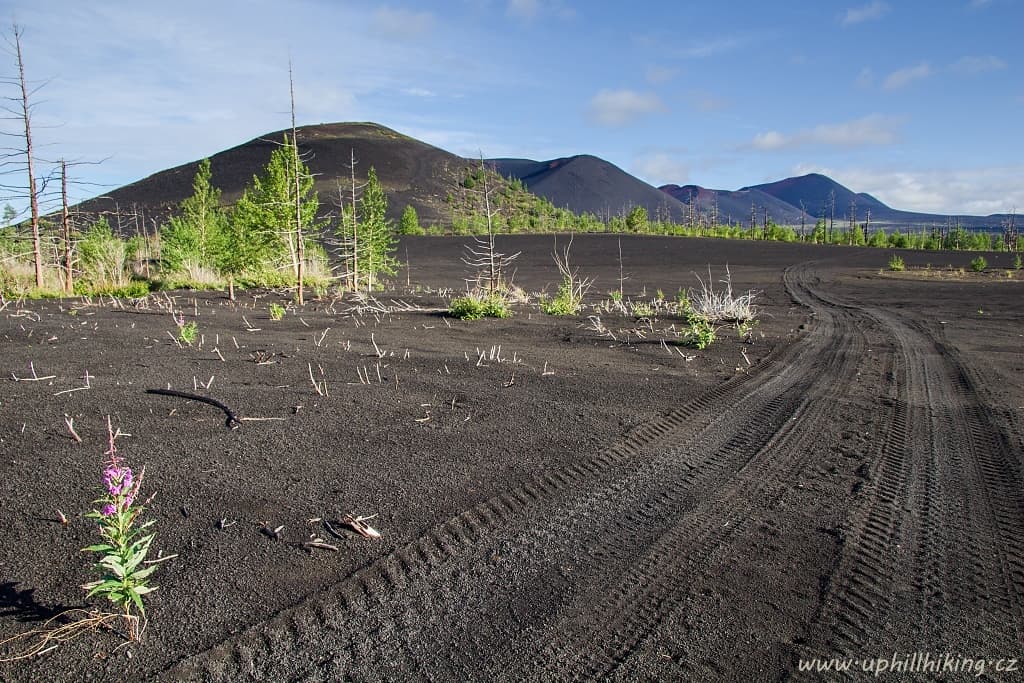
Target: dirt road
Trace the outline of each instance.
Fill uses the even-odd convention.
[[[792,298],[813,312],[807,338],[570,467],[545,472],[459,514],[316,596],[165,672],[171,678],[294,680],[409,678],[441,680],[646,679],[780,679],[796,674],[800,658],[878,657],[929,650],[990,658],[1020,656],[1024,601],[1024,501],[1021,494],[1020,429],[1017,419],[996,420],[970,369],[931,331],[891,310],[843,301],[820,283],[813,263],[787,269],[784,282]],[[839,472],[854,454],[861,459],[849,507]]]
[[[752,344],[727,327],[704,352],[671,347],[670,318],[649,324],[601,311],[609,337],[584,317],[552,318],[523,305],[509,321],[452,322],[436,312],[462,283],[460,241],[431,238],[409,240],[405,287],[387,295],[398,306],[366,311],[340,300],[315,301],[271,321],[269,302],[288,304],[287,293],[250,293],[235,303],[218,294],[177,293],[130,304],[105,301],[10,302],[0,312],[0,355],[11,378],[0,383],[0,516],[10,526],[0,552],[0,641],[84,602],[80,586],[92,575],[82,548],[94,540],[89,510],[104,458],[106,415],[130,435],[119,445],[158,495],[146,514],[156,522],[158,552],[178,555],[159,571],[143,642],[126,646],[112,633],[92,633],[33,660],[0,665],[3,680],[635,680],[833,680],[836,672],[801,672],[801,663],[847,661],[860,678],[864,661],[950,653],[972,665],[943,680],[974,679],[979,661],[992,681],[1020,678],[994,663],[1021,657],[1024,608],[1024,362],[1020,280],[1000,274],[909,278],[880,271],[888,255],[877,250],[635,237],[577,236],[572,248],[584,276],[600,278],[593,304],[625,277],[627,297],[649,299],[731,266],[736,290],[760,289],[761,322]],[[557,284],[550,237],[503,237],[510,252],[522,251],[516,280],[531,293]],[[311,535],[327,535],[320,520],[372,512],[382,539],[328,536],[337,553],[303,547]],[[167,387],[213,395],[246,420],[234,431],[212,407],[145,392]],[[174,318],[197,322],[201,341],[189,347],[173,340]],[[971,255],[907,252],[908,266],[942,258],[962,267]],[[65,420],[72,419],[83,443],[69,437]],[[260,530],[282,527],[279,541]],[[316,393],[311,376],[330,390]]]

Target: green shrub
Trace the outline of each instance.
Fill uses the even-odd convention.
[[[890,258],[888,262],[888,266],[890,271],[896,272],[900,272],[905,270],[905,263],[903,258],[897,254],[893,254]]]
[[[1022,262],[1022,258],[1019,253],[1015,254],[1013,262],[1013,268],[1017,270],[1021,270],[1024,265],[1024,262]]]
[[[558,316],[577,315],[582,307],[582,289],[575,283],[567,279],[560,285],[557,295],[550,299],[543,298],[540,302],[541,309],[545,314]]]
[[[688,328],[683,332],[682,339],[684,344],[695,349],[702,350],[706,348],[715,341],[716,337],[715,329],[707,317],[692,312],[687,318]]]
[[[150,282],[143,280],[132,280],[126,284],[118,286],[109,283],[92,285],[81,281],[75,281],[73,288],[74,294],[81,296],[111,296],[117,298],[139,298],[148,295],[151,290]]]
[[[654,308],[650,303],[644,302],[631,303],[631,313],[634,317],[639,319],[644,318],[651,318],[655,317],[655,312]]]
[[[973,271],[978,273],[982,272],[986,269],[988,265],[986,260],[983,256],[979,256],[970,262],[970,266]]]
[[[689,313],[692,309],[692,304],[690,300],[688,290],[680,288],[677,292],[675,298],[679,311],[683,313]]]
[[[284,317],[285,313],[285,308],[281,304],[274,302],[269,305],[269,315],[271,320],[278,321]]]
[[[478,296],[473,294],[453,299],[449,305],[449,314],[461,320],[477,320],[485,317],[502,318],[510,317],[511,313],[505,300],[498,295]]]
[[[195,321],[191,321],[180,326],[178,338],[179,341],[190,346],[195,342],[199,335],[198,325]]]

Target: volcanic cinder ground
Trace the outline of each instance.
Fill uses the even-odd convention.
[[[220,293],[172,293],[137,302],[9,301],[0,313],[0,520],[0,639],[21,635],[67,609],[109,606],[84,598],[95,526],[83,516],[98,493],[108,415],[120,431],[119,450],[144,475],[157,535],[152,552],[173,556],[155,573],[144,639],[128,645],[114,632],[91,632],[38,658],[0,664],[0,679],[13,681],[154,680],[780,680],[834,676],[800,673],[800,661],[818,657],[890,658],[925,652],[983,660],[991,680],[1013,680],[1020,673],[996,672],[996,660],[1021,657],[1024,628],[1024,370],[1021,274],[939,275],[936,271],[967,265],[970,254],[906,253],[909,266],[933,265],[932,275],[883,273],[887,251],[728,241],[623,237],[620,244],[628,298],[649,298],[731,272],[735,291],[759,290],[760,323],[746,341],[730,326],[703,352],[676,346],[671,315],[647,321],[601,311],[602,334],[586,316],[552,319],[528,303],[507,320],[456,322],[440,312],[465,276],[457,238],[409,239],[398,252],[410,265],[370,311],[351,299],[314,301],[272,322],[267,307],[287,293],[244,293],[234,305]],[[571,253],[582,275],[595,278],[591,305],[619,286],[618,244],[615,236],[576,236]],[[520,251],[515,280],[529,292],[556,287],[551,237],[502,237],[502,250]],[[144,391],[167,387],[216,398],[243,419],[232,431],[217,407]],[[198,324],[201,337],[194,346],[178,346],[171,308]],[[347,514],[369,516],[381,539],[363,539],[339,522]],[[993,268],[1009,268],[1007,255],[988,255]],[[3,656],[15,655],[25,640],[5,643]],[[302,545],[318,537],[337,551]],[[83,443],[70,438],[69,417]]]

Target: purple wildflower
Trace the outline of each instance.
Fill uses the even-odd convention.
[[[114,515],[117,511],[116,507],[112,504],[108,504],[103,507],[101,511],[101,515],[107,517]]]
[[[104,470],[103,480],[110,495],[116,496],[124,494],[131,488],[133,481],[133,475],[131,469],[127,467],[110,466]]]

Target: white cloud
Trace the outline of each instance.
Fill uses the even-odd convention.
[[[432,13],[425,11],[416,11],[386,7],[380,7],[373,14],[373,26],[380,34],[393,39],[403,40],[418,37],[428,33],[434,28],[435,18]]]
[[[998,70],[1005,69],[1008,65],[1001,59],[992,55],[986,55],[984,56],[964,56],[950,66],[951,71],[964,75],[975,75]]]
[[[436,96],[436,93],[427,89],[416,87],[402,89],[404,94],[414,97],[428,98]]]
[[[1024,187],[1018,181],[1024,173],[1024,165],[975,168],[935,169],[863,168],[833,168],[804,164],[794,170],[799,174],[816,172],[827,175],[855,191],[868,193],[895,209],[950,215],[989,215],[995,213],[1007,213],[1024,205]]]
[[[885,90],[894,90],[902,88],[915,81],[929,77],[933,72],[929,62],[922,62],[916,65],[907,67],[891,72],[885,79],[882,86]]]
[[[665,152],[658,152],[639,157],[635,160],[633,166],[639,176],[656,186],[670,183],[682,185],[689,181],[690,170],[688,164]]]
[[[851,121],[832,124],[823,124],[787,135],[776,131],[768,131],[755,136],[749,147],[764,151],[771,151],[795,148],[810,145],[845,147],[852,147],[893,144],[898,138],[898,129],[903,123],[902,119],[875,114]]]
[[[618,90],[612,90],[602,89],[590,101],[588,109],[588,117],[593,121],[601,125],[612,126],[619,126],[627,124],[640,117],[649,114],[668,110],[656,94],[648,92],[644,93],[626,89]]]
[[[844,25],[855,25],[867,21],[879,19],[890,11],[890,6],[885,2],[876,0],[866,5],[847,9],[841,23]]]

